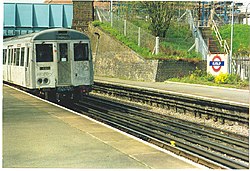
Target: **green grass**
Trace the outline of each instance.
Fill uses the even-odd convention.
[[[175,59],[180,60],[180,59],[184,60],[187,58],[191,60],[200,60],[201,56],[197,53],[193,51],[189,52],[186,51],[193,45],[191,44],[190,43],[190,39],[185,41],[189,43],[188,45],[183,43],[183,41],[177,41],[180,40],[182,36],[183,37],[187,39],[187,29],[185,28],[184,27],[185,31],[182,30],[181,34],[177,33],[178,34],[171,37],[170,38],[174,41],[165,41],[161,42],[161,44],[160,53],[157,55],[153,55],[150,49],[149,48],[141,47],[138,46],[137,43],[122,34],[121,34],[115,29],[111,27],[109,23],[103,23],[98,21],[94,21],[92,24],[97,27],[99,27],[107,33],[109,34],[120,41],[140,55],[146,59],[163,59],[161,60],[168,59]],[[137,20],[134,24],[138,25],[145,29],[149,26],[147,22],[143,22],[139,20]],[[172,33],[175,29],[176,28],[172,28],[172,29],[169,33],[169,35],[172,35]],[[176,38],[175,36],[180,36]]]
[[[248,25],[238,24],[234,24],[233,42],[233,53],[237,53],[250,54],[250,26]],[[220,26],[219,31],[222,37],[222,39],[225,39],[229,45],[230,47],[231,37],[231,25],[225,25],[221,27]]]
[[[168,81],[181,82],[185,83],[198,84],[213,86],[227,87],[230,88],[247,89],[249,88],[249,84],[248,80],[241,80],[239,76],[234,74],[226,74],[220,73],[219,75],[215,76],[212,75],[205,72],[203,72],[200,70],[195,70],[194,72],[187,76],[179,78],[173,78],[166,80]]]
[[[161,50],[160,48],[161,53],[160,58],[194,58],[198,60],[201,59],[201,55],[193,50],[191,52],[187,52],[194,43],[194,39],[192,37],[192,33],[189,28],[189,25],[186,23],[176,22],[172,22],[167,32],[167,37],[165,38],[160,38],[161,40]],[[145,22],[145,20],[132,20],[131,22],[139,27],[149,31],[150,24],[149,22]]]

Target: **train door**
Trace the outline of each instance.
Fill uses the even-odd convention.
[[[25,63],[24,66],[25,64],[25,78],[26,86],[30,86],[30,69],[29,65],[30,53],[30,48],[28,47],[26,47]]]
[[[71,84],[71,61],[69,53],[69,43],[58,43],[57,47],[58,51],[57,55],[58,61],[58,85],[67,85]]]
[[[14,49],[13,48],[9,46],[8,49],[8,59],[7,63],[8,61],[7,66],[7,81],[11,81],[11,75],[12,63],[14,54],[12,53],[14,53]]]

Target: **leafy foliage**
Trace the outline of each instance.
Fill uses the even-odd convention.
[[[169,27],[170,23],[170,22],[174,14],[175,10],[174,6],[175,2],[165,1],[141,1],[141,2],[148,14],[150,19],[151,19],[151,24],[149,28],[155,36],[164,37],[166,37],[166,33]]]
[[[194,71],[188,76],[183,77],[179,78],[172,78],[168,80],[170,81],[183,82],[187,83],[202,84],[214,86],[220,86],[227,87],[240,88],[247,89],[249,85],[249,82],[246,80],[241,80],[239,76],[235,74],[221,73],[219,75],[215,76],[209,73],[207,73],[198,69],[197,69]]]

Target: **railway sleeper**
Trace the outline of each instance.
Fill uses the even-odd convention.
[[[218,117],[220,121],[223,124],[227,121],[231,123],[234,122],[241,122],[246,123],[247,116],[243,117],[240,117],[236,114],[229,114],[228,110],[226,109],[221,109],[214,107],[213,108],[206,106],[202,106],[195,104],[190,104],[183,102],[177,102],[171,99],[161,98],[163,97],[158,97],[158,98],[147,95],[141,95],[137,93],[131,92],[129,94],[130,97],[128,97],[128,93],[125,91],[120,91],[120,94],[116,94],[117,98],[118,97],[124,98],[124,96],[130,100],[136,102],[147,104],[151,106],[159,107],[163,106],[164,109],[166,105],[167,107],[170,111],[172,107],[175,112],[181,112],[186,113],[186,110],[190,111],[194,110],[193,107],[195,107],[198,112],[194,112],[195,117],[203,118],[202,117],[204,114],[206,119],[210,119],[212,115],[213,117],[214,115],[213,119],[215,122],[218,121]],[[108,93],[108,95],[114,96],[115,93]],[[228,113],[228,114],[225,114],[225,112]],[[234,118],[237,117],[237,119]]]

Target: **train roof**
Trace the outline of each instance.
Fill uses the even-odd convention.
[[[14,40],[25,39],[30,39],[31,41],[42,40],[81,40],[85,39],[89,40],[88,36],[87,35],[83,33],[72,29],[60,28],[55,28],[53,29],[48,29],[38,32],[22,35],[14,37],[4,39],[3,41],[5,42]]]

